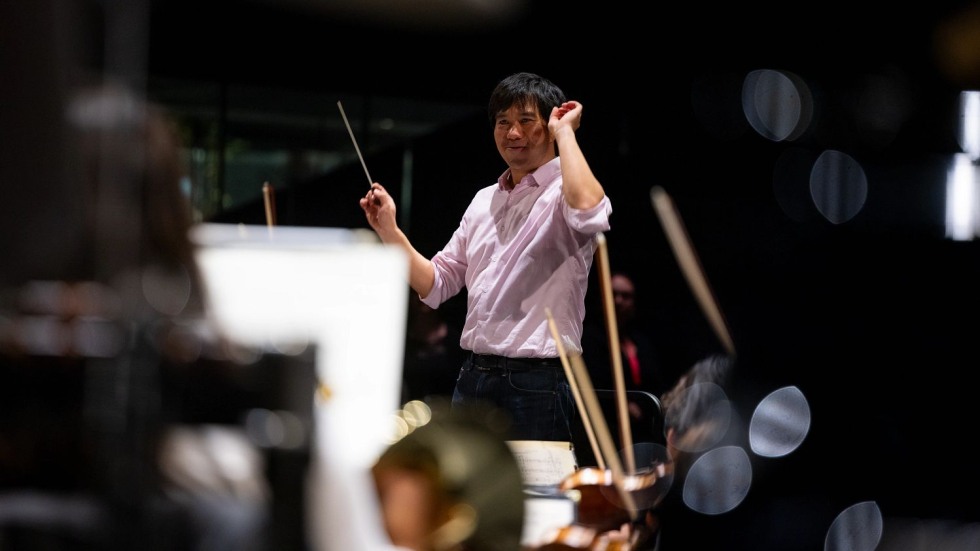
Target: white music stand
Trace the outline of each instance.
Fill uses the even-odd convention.
[[[407,313],[408,261],[400,249],[383,246],[371,231],[332,228],[276,227],[224,224],[200,224],[191,231],[207,290],[212,317],[230,338],[242,343],[277,349],[308,341],[317,345],[316,371],[330,398],[317,400],[315,448],[308,491],[308,536],[316,551],[388,548],[390,544],[385,534],[369,469],[386,447],[394,426],[394,413],[399,407]]]

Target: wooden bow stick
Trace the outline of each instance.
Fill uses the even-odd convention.
[[[608,458],[614,486],[631,518],[636,518],[637,508],[634,498],[625,488],[623,468],[619,460],[599,403],[586,368],[580,354],[567,355],[550,310],[546,308],[549,326],[558,349],[560,358],[578,406],[600,470],[606,471],[604,456]]]
[[[262,187],[263,199],[264,197],[265,214],[267,225],[270,229],[276,225],[276,213],[274,193],[274,189],[269,182],[265,182]]]
[[[602,294],[612,370],[613,374],[622,447],[625,451],[625,457],[629,475],[635,474],[636,470],[626,394],[618,329],[611,284],[611,272],[609,262],[607,240],[601,231],[598,235],[598,246],[597,250],[600,287]]]
[[[668,194],[660,186],[655,186],[651,191],[652,202],[677,259],[688,282],[709,322],[728,353],[735,357],[735,348],[722,313],[717,304],[703,272],[700,262],[691,244],[678,213]]]
[[[570,366],[564,346],[551,312],[549,307],[544,309],[548,320],[549,329],[554,339],[565,374],[569,382],[577,407],[583,418],[583,422],[588,438],[599,468],[605,470],[606,466],[596,439],[592,421],[588,409],[584,406],[580,388],[576,381],[576,378]]]

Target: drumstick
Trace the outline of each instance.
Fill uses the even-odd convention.
[[[734,345],[721,311],[715,301],[696,254],[690,242],[674,205],[668,194],[660,186],[655,186],[651,191],[651,198],[678,261],[693,291],[715,332],[730,355],[735,356]]]
[[[635,460],[632,452],[633,448],[622,363],[619,337],[611,286],[611,278],[607,242],[604,235],[601,231],[598,235],[598,246],[597,250],[600,288],[602,292],[604,309],[615,387],[621,438],[623,449],[627,451],[626,456],[628,471],[630,475],[635,474]]]
[[[262,187],[265,209],[265,214],[268,227],[271,228],[276,225],[275,201],[274,198],[274,190],[269,182],[265,182]]]
[[[337,105],[339,109],[348,132],[353,143],[354,147],[369,183],[369,187],[373,185],[374,182],[369,173],[364,159],[359,148],[353,132],[346,115],[341,102],[338,99]]]
[[[566,376],[570,384],[576,404],[583,417],[583,423],[598,466],[603,472],[606,468],[605,463],[600,449],[597,442],[592,423],[590,419],[589,410],[585,408],[582,398],[580,389],[573,374],[559,333],[549,308],[545,308],[545,312],[548,319],[548,323],[551,334],[555,340],[560,359]]]

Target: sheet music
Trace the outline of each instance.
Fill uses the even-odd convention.
[[[557,487],[560,482],[577,470],[577,462],[570,442],[540,441],[508,441],[522,475],[525,486],[534,486]]]
[[[576,504],[572,499],[560,496],[545,497],[531,496],[525,500],[525,520],[522,532],[521,544],[527,549],[535,549],[550,539],[549,537],[555,531],[576,521]]]

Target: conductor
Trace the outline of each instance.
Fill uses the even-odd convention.
[[[463,214],[460,224],[444,248],[429,259],[420,254],[397,225],[395,201],[377,181],[359,202],[370,225],[384,243],[404,248],[410,261],[410,285],[424,303],[434,308],[467,288],[467,309],[460,344],[466,353],[453,394],[453,407],[480,402],[494,405],[510,416],[509,440],[570,441],[574,402],[548,326],[546,310],[551,310],[567,350],[580,352],[588,277],[599,233],[608,230],[611,204],[575,138],[584,110],[580,102],[567,100],[562,90],[549,80],[533,73],[519,72],[500,80],[490,96],[488,112],[497,149],[508,167],[495,182],[478,190]]]

